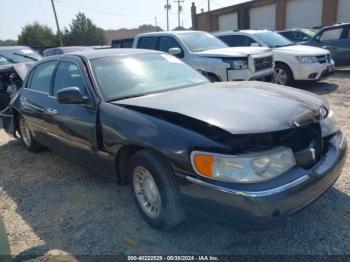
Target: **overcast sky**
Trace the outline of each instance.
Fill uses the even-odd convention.
[[[142,24],[155,24],[155,17],[157,17],[158,25],[166,30],[166,13],[164,7],[166,0],[67,0],[55,0],[56,8],[59,21],[61,28],[67,27],[76,14],[80,11],[85,13],[97,25],[105,29],[117,29],[122,27],[129,28],[136,27]],[[37,21],[40,23],[49,25],[52,29],[56,31],[55,23],[50,0],[1,0],[0,7],[1,12],[0,19],[0,39],[16,39],[22,28],[25,24]],[[191,26],[191,15],[190,11],[191,3],[195,1],[199,13],[201,8],[207,9],[207,0],[185,0],[181,19],[186,28]],[[211,9],[215,9],[243,2],[247,2],[249,0],[211,0]],[[168,0],[172,7],[170,14],[170,27],[171,29],[177,26],[177,4],[172,0]]]

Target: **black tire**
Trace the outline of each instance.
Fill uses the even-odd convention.
[[[27,150],[31,152],[38,152],[42,150],[43,150],[43,146],[42,146],[33,138],[32,134],[27,125],[23,117],[19,117],[18,124],[18,129],[22,143]]]
[[[210,82],[220,82],[220,80],[216,75],[212,74],[210,74],[206,75],[206,76]]]
[[[292,86],[294,83],[294,79],[293,74],[290,68],[286,65],[282,63],[276,63],[274,71],[273,80],[274,83],[287,86]],[[282,77],[278,77],[279,74],[285,74],[286,77],[287,78],[282,80]]]
[[[142,150],[133,155],[129,162],[129,167],[128,167],[131,190],[133,193],[136,204],[143,218],[153,227],[157,229],[170,229],[178,225],[185,220],[186,216],[181,202],[181,198],[179,193],[177,184],[174,177],[173,171],[158,157],[146,150]],[[139,169],[148,171],[147,176],[151,175],[156,185],[156,190],[159,194],[156,196],[161,200],[157,203],[159,204],[159,209],[156,215],[152,217],[145,210],[147,205],[142,205],[140,198],[142,198],[138,185],[139,177],[138,173]],[[147,199],[147,194],[143,193],[143,199]],[[144,187],[140,187],[142,192]]]

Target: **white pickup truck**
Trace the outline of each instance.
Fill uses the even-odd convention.
[[[173,31],[169,32],[160,32],[141,34],[136,36],[133,44],[133,48],[149,49],[163,51],[171,54],[179,58],[209,78],[212,82],[221,81],[265,80],[269,82],[272,78],[274,64],[273,53],[269,48],[263,47],[229,47],[223,42],[209,33],[198,31]]]

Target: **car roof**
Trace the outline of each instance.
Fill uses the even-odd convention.
[[[47,57],[53,59],[55,58],[58,59],[64,57],[76,56],[83,57],[89,60],[106,57],[125,56],[129,55],[150,54],[163,54],[165,53],[153,50],[152,50],[128,48],[113,48],[109,49],[105,49],[95,50],[95,49],[84,51],[79,51],[71,53],[64,54],[57,56]]]
[[[180,31],[168,31],[152,32],[139,34],[138,36],[149,36],[166,35],[176,35],[188,33],[203,32],[205,31],[186,30],[182,30]]]
[[[213,34],[216,35],[221,35],[238,34],[242,33],[251,34],[263,32],[273,32],[269,30],[256,30],[250,29],[248,30],[239,30],[227,31],[217,32]]]
[[[6,51],[13,50],[26,49],[30,49],[30,47],[26,46],[1,46],[0,49],[0,51]]]

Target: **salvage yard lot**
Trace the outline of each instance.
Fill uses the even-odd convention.
[[[155,230],[146,224],[137,211],[130,194],[128,187],[119,187],[113,181],[97,176],[49,151],[33,154],[24,150],[19,141],[11,139],[0,129],[0,212],[9,235],[12,255],[70,254],[74,255],[93,254],[97,255],[120,254],[250,254],[350,254],[350,161],[346,162],[342,175],[333,188],[304,214],[288,224],[267,230],[243,232],[229,225],[193,217],[173,231],[163,232]],[[350,72],[343,71],[337,73],[334,77],[319,83],[299,83],[298,88],[311,91],[327,98],[340,124],[348,137],[350,137]]]

